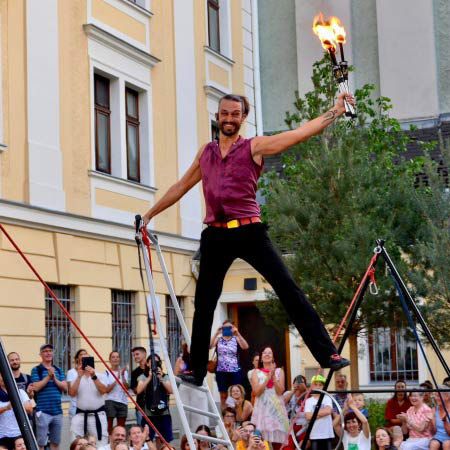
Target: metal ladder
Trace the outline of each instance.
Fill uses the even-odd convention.
[[[149,232],[142,225],[142,218],[136,215],[136,241],[142,252],[149,289],[150,294],[146,296],[147,308],[150,324],[152,320],[152,311],[154,311],[154,316],[156,324],[157,332],[160,338],[160,345],[178,411],[183,429],[191,449],[196,449],[194,439],[202,440],[210,442],[214,444],[220,444],[231,450],[234,448],[226,430],[220,413],[210,391],[210,390],[205,380],[202,386],[196,386],[185,382],[175,376],[171,363],[168,352],[165,335],[162,325],[158,303],[155,292],[155,286],[150,263],[150,244],[154,246],[169,292],[172,304],[175,310],[182,332],[185,341],[190,348],[191,341],[189,333],[176,297],[172,282],[169,276],[157,236]],[[186,411],[194,413],[215,420],[220,430],[222,438],[211,437],[194,433],[190,430],[188,421],[186,415]],[[208,402],[209,410],[205,411],[183,403],[177,386],[183,384],[198,391],[198,395],[206,395]]]

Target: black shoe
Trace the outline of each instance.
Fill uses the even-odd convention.
[[[327,367],[335,371],[339,370],[350,365],[351,363],[349,359],[344,358],[338,354],[333,354],[331,356]]]
[[[203,384],[203,377],[202,379],[198,378],[191,372],[192,373],[183,373],[179,375],[179,377],[183,382],[191,384],[197,386],[202,386]]]

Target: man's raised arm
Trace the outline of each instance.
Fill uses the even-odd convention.
[[[196,184],[201,180],[200,159],[202,153],[206,145],[204,145],[198,152],[192,164],[182,177],[182,178],[172,185],[166,192],[143,216],[144,225],[147,225],[152,218],[174,204]]]
[[[334,121],[334,120],[345,112],[344,99],[353,105],[355,104],[353,96],[349,94],[340,93],[335,105],[329,110],[320,116],[308,122],[293,130],[284,132],[271,136],[257,136],[252,141],[252,152],[253,156],[261,156],[278,154],[297,144],[310,138],[311,137],[320,133]]]

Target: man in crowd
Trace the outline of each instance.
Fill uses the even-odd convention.
[[[61,402],[61,393],[67,391],[67,384],[63,370],[53,364],[53,346],[50,344],[45,344],[40,347],[41,364],[33,368],[31,374],[31,378],[34,388],[34,392],[37,393],[36,408],[36,437],[40,450],[43,450],[49,440],[51,450],[58,450],[61,438],[62,420],[63,416]]]
[[[113,428],[109,437],[109,444],[103,446],[98,448],[98,450],[112,450],[117,444],[122,442],[126,442],[127,435],[126,430],[124,427],[118,425],[114,427]]]
[[[108,392],[108,383],[105,374],[96,374],[95,368],[87,364],[84,364],[85,359],[80,360],[77,364],[75,375],[73,371],[67,381],[70,385],[69,390],[69,395],[76,398],[76,413],[71,422],[71,431],[75,437],[84,436],[87,434],[95,434],[100,445],[107,444],[108,434],[107,419],[105,409],[105,401],[104,394]],[[111,383],[115,380],[111,379]]]
[[[136,390],[138,383],[138,377],[146,373],[146,362],[147,352],[145,348],[141,346],[136,347],[132,348],[131,352],[135,362],[137,366],[131,373],[131,380],[130,387],[136,394]],[[145,392],[136,396],[136,401],[143,410],[145,407]],[[136,421],[139,426],[142,421],[142,415],[136,408]]]
[[[21,432],[11,405],[8,393],[2,377],[0,375],[0,445],[4,445],[7,449],[13,449],[15,440],[21,435]],[[23,389],[19,389],[19,395],[25,410],[29,414],[31,413],[33,408],[32,403]]]
[[[345,374],[341,373],[336,373],[335,376],[335,390],[338,391],[346,391],[348,387],[347,377]],[[343,392],[345,393],[337,393],[333,395],[334,398],[343,410],[345,402],[347,398],[347,393]],[[338,413],[337,409],[333,404],[333,411],[334,413]]]
[[[256,426],[249,421],[244,421],[241,426],[237,431],[239,438],[236,443],[236,450],[269,450],[269,443],[261,437],[260,433],[256,432]]]
[[[22,389],[28,394],[31,399],[34,394],[33,389],[33,385],[31,381],[31,376],[27,374],[22,373],[20,369],[21,367],[21,362],[20,355],[16,352],[10,352],[7,356],[16,384],[18,389]]]

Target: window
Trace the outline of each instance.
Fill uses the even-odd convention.
[[[218,140],[219,138],[219,127],[217,121],[213,121],[215,120],[211,121],[211,140]]]
[[[219,0],[207,0],[207,9],[208,25],[208,29],[209,47],[218,52],[220,52],[220,38],[219,15]]]
[[[369,334],[370,381],[375,382],[392,382],[398,379],[417,381],[419,375],[418,370],[417,347],[416,342],[409,337],[406,329],[377,328]]]
[[[110,125],[111,118],[110,101],[110,80],[95,73],[94,79],[95,113],[95,140],[96,162],[96,170],[102,172],[111,173],[111,148]]]
[[[54,348],[54,364],[64,370],[65,374],[70,369],[72,356],[73,344],[73,333],[69,319],[65,316],[61,309],[51,296],[46,291],[45,302],[45,324],[46,342],[52,344]],[[71,297],[71,291],[69,286],[48,285],[62,303],[69,313],[73,312],[74,301]]]
[[[177,318],[175,309],[172,304],[170,296],[166,296],[166,332],[168,351],[172,367],[175,367],[176,358],[177,359],[181,352],[181,346],[183,338],[181,327]],[[177,298],[180,308],[184,316],[184,302],[182,298]]]
[[[126,88],[126,126],[127,148],[127,179],[139,182],[140,181],[139,134],[139,94],[135,91],[129,88]]]
[[[120,353],[121,359],[121,364],[132,368],[131,354],[131,350],[135,336],[135,308],[134,299],[132,293],[128,291],[112,290],[112,334],[113,344],[112,348]]]

